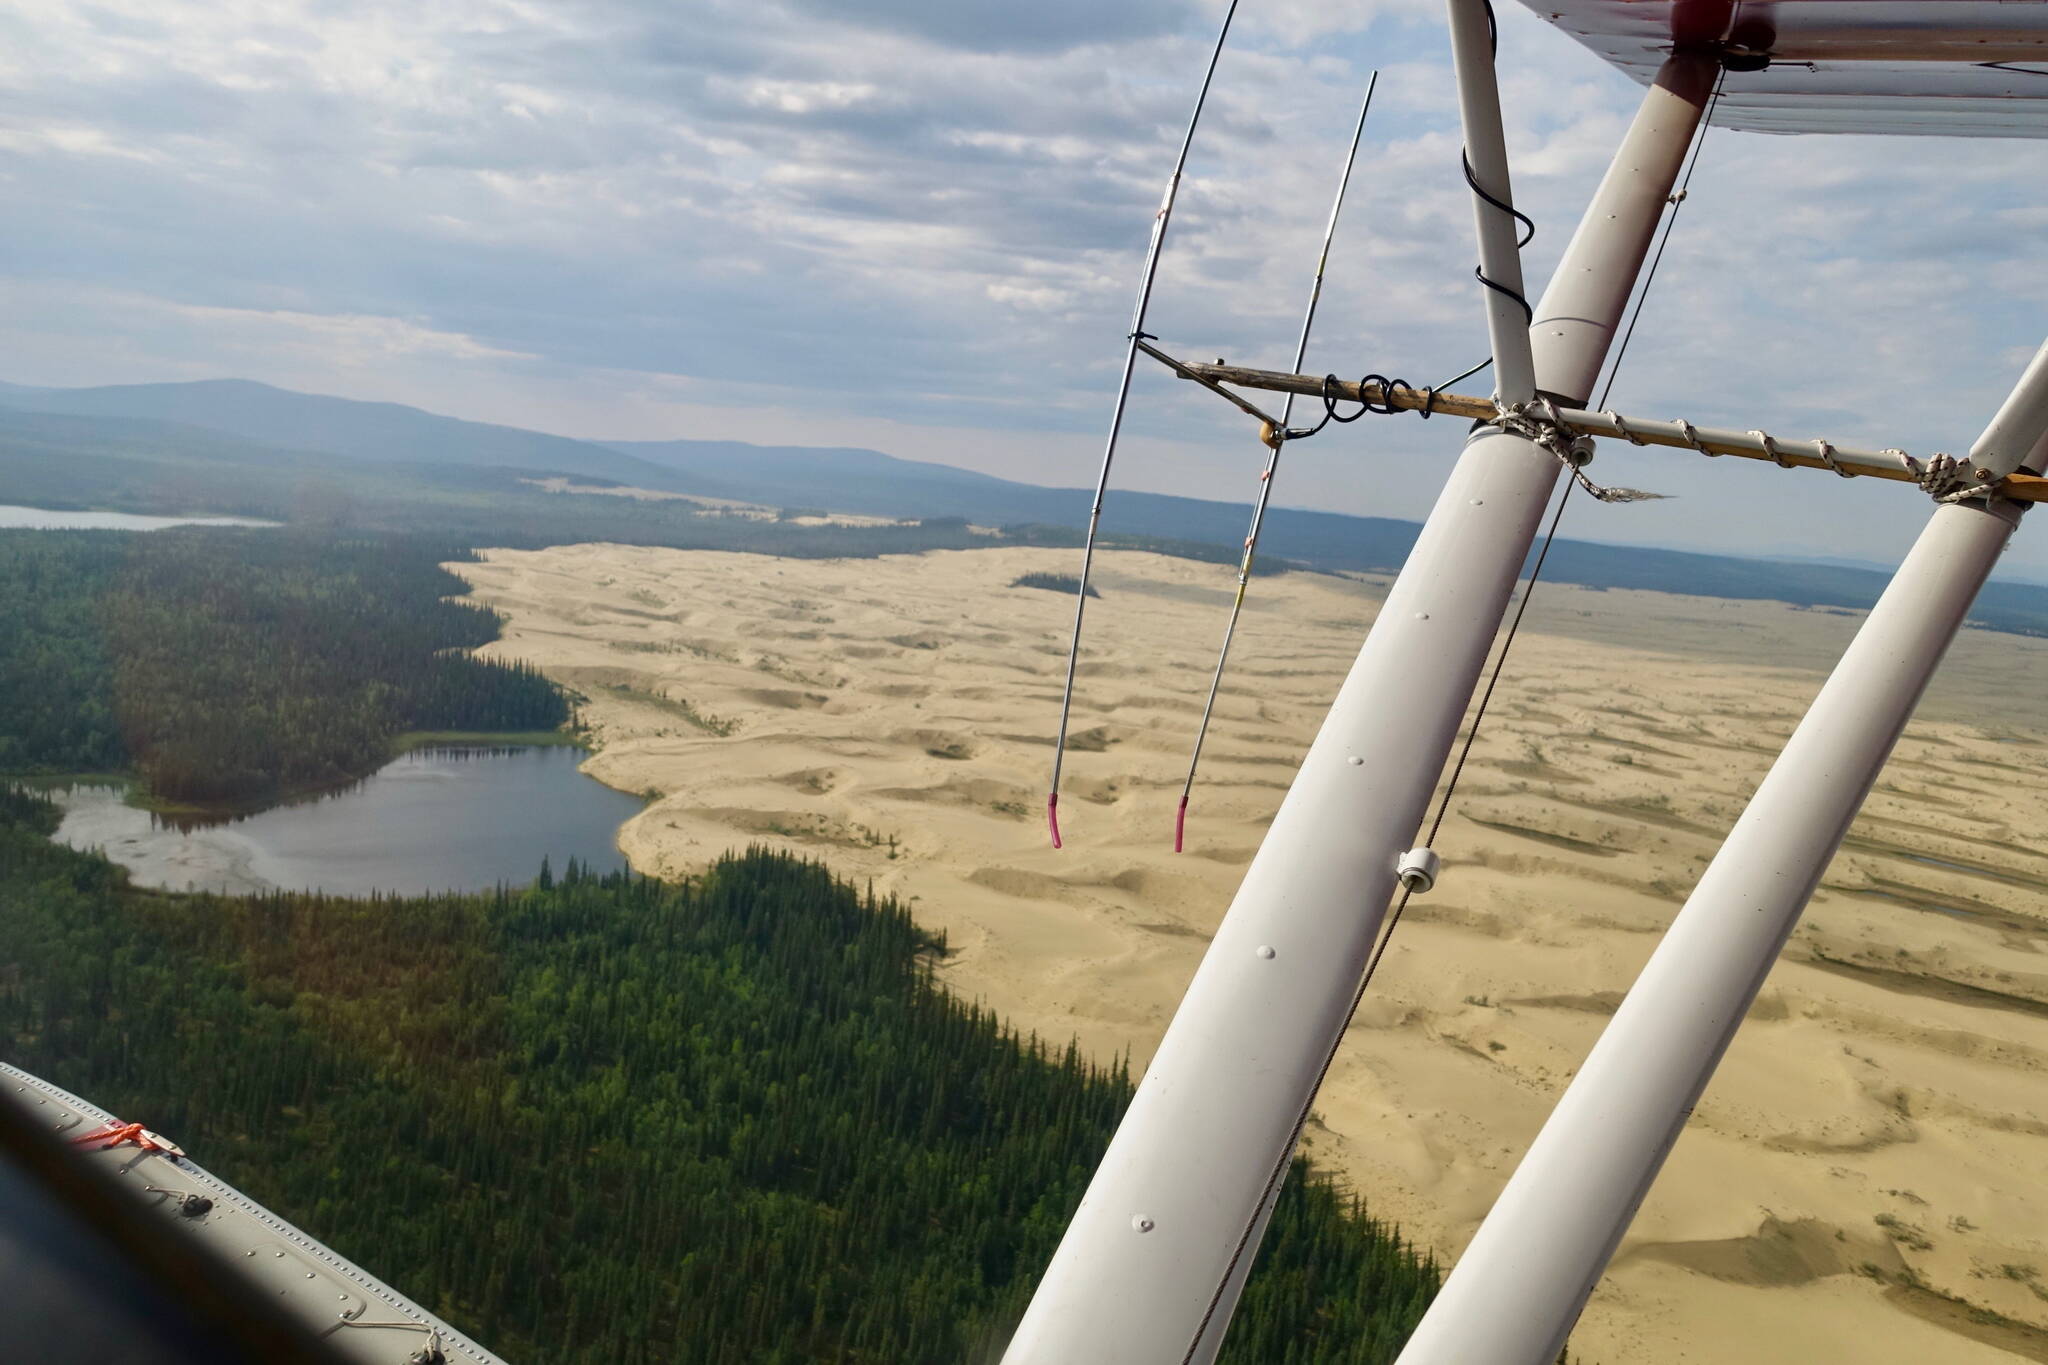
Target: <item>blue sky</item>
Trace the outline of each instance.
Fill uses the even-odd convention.
[[[1053,485],[1091,482],[1150,217],[1220,9],[1212,0],[864,0],[225,0],[202,4],[19,0],[0,16],[0,169],[13,210],[0,232],[6,380],[59,385],[234,376],[586,436],[857,444]],[[1926,452],[1966,447],[2048,327],[2048,204],[2038,143],[1939,139],[1780,138],[1714,132],[1614,400],[1624,411]],[[1438,5],[1245,0],[1175,221],[1151,328],[1183,354],[1278,366],[1286,362],[1335,171],[1368,71],[1384,72],[1337,250],[1310,368],[1438,380],[1479,358],[1485,345]],[[1573,509],[1567,532],[1585,538],[1743,551],[1894,558],[1925,518],[1925,503],[1902,487],[1610,448],[1595,472],[1674,495],[1670,502]],[[1519,200],[1539,222],[1530,278],[1545,276],[1636,102],[1635,87],[1524,10],[1502,0],[1502,56]],[[1288,451],[1281,503],[1405,517],[1425,512],[1460,439],[1456,423],[1368,420]],[[1128,486],[1248,499],[1263,452],[1240,421],[1181,383],[1143,374],[1119,470]],[[2013,569],[2048,574],[2048,531],[2029,528],[2008,558]]]

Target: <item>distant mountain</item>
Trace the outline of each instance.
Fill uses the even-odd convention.
[[[736,442],[612,442],[613,448],[665,465],[693,479],[716,480],[738,498],[779,506],[797,504],[859,514],[911,518],[959,517],[988,526],[1036,525],[1083,529],[1093,499],[1090,490],[1032,485],[935,463],[905,460],[867,449],[759,446]],[[1400,564],[1420,527],[1413,522],[1284,508],[1270,511],[1263,546],[1277,556],[1354,569],[1388,568]],[[1119,489],[1105,502],[1105,525],[1119,534],[1229,546],[1241,544],[1249,514],[1249,505]]]
[[[1070,544],[1085,524],[1091,500],[1088,490],[1049,488],[859,448],[761,446],[728,441],[589,442],[440,416],[405,406],[300,394],[245,380],[41,390],[0,383],[0,463],[24,501],[61,469],[97,462],[107,465],[105,482],[135,483],[134,462],[172,465],[210,458],[217,464],[319,461],[308,452],[415,467],[411,488],[505,490],[505,469],[549,472],[787,508],[816,508],[902,519],[960,518],[982,525],[1017,528],[1019,540]],[[1748,558],[1560,540],[1551,552],[1545,575],[1566,583],[1847,608],[1868,608],[1888,582],[1888,574],[1858,565]],[[1403,562],[1420,529],[1412,522],[1277,507],[1269,513],[1263,549],[1269,557],[1313,568],[1387,572]],[[1127,491],[1110,494],[1105,526],[1125,544],[1153,542],[1166,551],[1234,559],[1249,513],[1241,503]],[[548,527],[528,526],[528,538],[554,543],[563,534],[674,543],[673,527],[633,530],[621,516],[650,509],[617,507],[596,524],[571,509],[592,499],[549,500]],[[1992,582],[1983,592],[1972,618],[1995,629],[2048,636],[2048,600],[2031,584]],[[423,500],[411,515],[438,516]],[[77,414],[71,424],[49,414]]]
[[[21,407],[8,401],[20,387],[0,384],[0,446],[12,452],[36,452],[53,459],[74,459],[98,455],[150,462],[240,464],[274,467],[314,468],[335,463],[333,456],[317,451],[280,449],[225,432],[189,424],[142,418],[85,416]]]
[[[1814,565],[1862,569],[1889,574],[1897,567],[1895,562],[1843,556],[1813,555],[1773,551],[1756,556],[1771,561],[1805,566]]]
[[[605,446],[511,427],[460,420],[393,403],[369,402],[299,393],[243,379],[62,389],[0,384],[0,406],[26,411],[91,417],[153,420],[209,429],[261,445],[383,462],[507,467],[592,477],[677,491],[712,491],[687,488],[676,472]]]
[[[866,449],[755,446],[736,442],[613,442],[617,449],[729,487],[734,497],[777,505],[798,504],[866,514],[922,518],[956,516],[991,526],[1035,524],[1072,530],[1084,527],[1092,499],[1090,490],[1045,488],[931,463],[902,460]],[[1734,599],[1784,601],[1803,606],[1869,608],[1889,582],[1889,570],[1850,563],[1749,558],[1559,539],[1546,565],[1546,578],[1588,587],[1673,592]],[[1274,507],[1267,515],[1261,553],[1321,569],[1391,572],[1404,561],[1420,529],[1414,522]],[[1249,514],[1247,505],[1120,490],[1105,500],[1105,528],[1117,534],[1231,547],[1241,544]],[[2048,635],[2048,602],[2032,584],[1993,581],[1982,590],[1973,619],[1994,629]]]

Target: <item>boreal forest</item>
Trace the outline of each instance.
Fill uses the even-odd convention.
[[[170,1134],[221,1175],[515,1362],[944,1363],[993,1359],[1028,1298],[1130,1093],[1126,1075],[1026,1037],[941,989],[932,971],[947,951],[896,903],[835,880],[826,868],[762,850],[737,852],[680,884],[547,866],[529,889],[404,899],[278,893],[241,897],[142,890],[103,857],[54,845],[56,808],[32,792],[0,784],[0,1057]],[[155,802],[255,803],[369,772],[409,730],[530,731],[562,725],[568,700],[538,673],[471,657],[500,627],[490,611],[448,600],[464,586],[440,565],[472,553],[440,539],[294,530],[0,533],[0,773],[131,773]],[[1225,1359],[1242,1365],[1389,1362],[1436,1287],[1437,1270],[1347,1192],[1298,1162],[1244,1299]]]
[[[0,1045],[10,1061],[175,1137],[206,1165],[517,1363],[950,1365],[992,1359],[1059,1235],[1130,1092],[1125,1075],[1015,1034],[935,985],[930,964],[945,951],[896,904],[834,879],[823,867],[765,851],[739,853],[680,885],[564,867],[526,890],[402,900],[283,894],[238,898],[138,891],[105,860],[48,843],[55,812],[32,795],[0,791]],[[1280,1203],[1223,1358],[1234,1365],[1348,1365],[1390,1361],[1437,1285],[1437,1270],[1347,1194],[1299,1164]]]

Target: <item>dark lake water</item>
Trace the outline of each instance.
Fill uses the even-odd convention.
[[[244,518],[208,516],[151,516],[95,511],[62,511],[0,504],[0,529],[103,529],[154,530],[183,525],[226,526],[275,526],[281,523]]]
[[[618,827],[643,807],[640,799],[604,786],[577,771],[585,752],[567,746],[485,750],[438,749],[409,752],[348,791],[208,826],[182,830],[125,803],[119,787],[83,786],[53,793],[65,811],[56,839],[77,848],[100,848],[140,884],[162,888],[246,892],[272,888],[315,889],[344,894],[415,893],[526,884],[536,875],[545,854],[558,872],[571,856],[603,872],[625,867],[615,843]]]

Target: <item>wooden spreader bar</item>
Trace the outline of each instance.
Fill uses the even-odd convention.
[[[1898,450],[1876,451],[1818,441],[1781,440],[1763,432],[1694,427],[1688,422],[1642,420],[1559,405],[1555,417],[1571,433],[1626,440],[1635,444],[1694,450],[1702,454],[1774,461],[1782,466],[1833,470],[1837,474],[1918,483],[1927,463]],[[1328,385],[1331,396],[1349,403],[1370,402],[1375,406],[1438,413],[1484,421],[1500,415],[1492,398],[1419,390],[1397,385],[1385,391],[1381,385],[1339,380]],[[1177,373],[1208,388],[1227,383],[1244,388],[1318,397],[1324,395],[1326,378],[1226,365],[1171,362]],[[2017,472],[1994,484],[1998,494],[2019,502],[2048,502],[2048,478]],[[1955,471],[1964,486],[1979,482],[1964,459]]]

